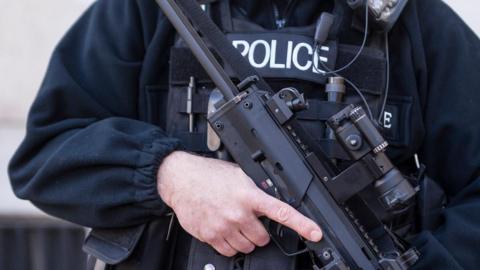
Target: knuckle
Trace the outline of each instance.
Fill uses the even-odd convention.
[[[237,217],[237,223],[242,224],[244,224],[249,225],[247,224],[249,220],[249,219],[248,215],[245,213],[240,213]]]
[[[258,200],[253,201],[254,205],[253,207],[255,211],[261,214],[265,214],[266,213],[268,208],[267,208],[265,204]]]
[[[255,245],[254,245],[251,243],[247,243],[247,241],[239,241],[237,238],[237,241],[233,242],[232,243],[235,249],[236,249],[241,252],[245,254],[247,254],[251,252],[255,249]]]
[[[314,223],[314,222],[307,218],[305,218],[301,223],[302,229],[303,227],[306,232],[309,232],[316,229],[317,228],[319,227]]]
[[[236,246],[243,252],[244,252],[248,251],[251,247],[251,245],[249,242],[248,244],[246,240],[237,240]]]
[[[214,231],[210,230],[205,230],[200,233],[200,237],[202,241],[209,243],[215,242],[217,235]]]
[[[222,222],[217,224],[214,229],[216,235],[220,235],[225,236],[229,234],[230,228],[230,227],[227,222]]]
[[[229,250],[222,247],[214,247],[217,252],[224,256],[228,256],[227,255],[229,252]]]
[[[246,254],[253,252],[255,248],[255,245],[251,244],[247,244],[249,245],[245,245],[245,247],[243,247],[242,252]]]
[[[239,224],[245,221],[245,216],[246,216],[243,212],[239,211],[231,211],[228,216],[227,219],[229,221],[233,223]]]
[[[260,235],[257,240],[258,241],[258,245],[262,247],[267,245],[270,241],[270,238],[268,234],[266,233],[264,233]]]
[[[250,201],[252,204],[255,211],[262,214],[266,214],[268,212],[269,206],[268,200],[265,200],[265,194],[259,192],[256,196],[252,197]]]
[[[228,257],[232,257],[236,255],[237,253],[237,251],[236,251],[230,247],[227,243],[223,243],[220,248],[217,249],[218,252],[224,256]]]
[[[223,255],[227,257],[232,257],[236,255],[237,253],[236,251],[228,249],[229,250],[224,250],[223,252],[219,252]]]
[[[281,206],[277,211],[276,215],[279,221],[282,222],[286,222],[291,218],[292,212],[290,208],[286,206]]]

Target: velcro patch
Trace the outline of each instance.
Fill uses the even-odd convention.
[[[330,41],[318,48],[315,47],[313,38],[309,36],[287,33],[231,33],[226,36],[251,65],[265,78],[299,79],[324,84],[327,78],[321,74],[326,73],[322,63],[330,69],[335,67],[337,56],[337,42]]]
[[[397,97],[389,96],[381,121],[383,127],[382,132],[387,140],[391,145],[400,147],[407,146],[410,140],[409,136],[411,131],[410,129],[411,113],[412,101],[411,97]]]

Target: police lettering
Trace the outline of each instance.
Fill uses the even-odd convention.
[[[278,40],[274,39],[269,41],[260,39],[251,42],[244,40],[233,40],[232,43],[234,47],[238,49],[243,56],[249,61],[252,66],[259,69],[263,68],[278,69],[291,69],[293,68],[303,72],[310,71],[319,74],[325,73],[319,66],[319,61],[327,63],[329,58],[320,56],[316,50],[315,51],[311,44],[303,42],[294,43],[293,41],[289,41],[285,44],[278,44]],[[325,51],[329,51],[329,47],[323,45],[320,50]]]

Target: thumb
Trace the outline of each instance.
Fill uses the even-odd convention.
[[[295,231],[300,235],[309,241],[316,242],[320,241],[323,235],[319,226],[314,222],[289,205],[261,191],[259,191],[252,200],[254,210],[258,216],[264,216]]]

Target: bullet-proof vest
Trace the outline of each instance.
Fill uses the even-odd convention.
[[[286,87],[294,87],[304,94],[309,104],[309,109],[298,113],[297,118],[305,129],[312,135],[323,150],[329,157],[341,160],[348,160],[347,156],[334,140],[327,137],[326,120],[347,104],[363,105],[358,94],[347,86],[347,92],[341,104],[333,104],[327,101],[325,89],[327,78],[334,75],[325,75],[326,69],[323,65],[332,70],[345,65],[351,61],[359,50],[360,46],[338,43],[335,25],[328,41],[318,48],[314,44],[315,25],[268,30],[249,21],[233,18],[229,14],[228,1],[222,1],[218,4],[228,6],[219,8],[223,11],[219,22],[229,41],[272,87],[276,91]],[[207,146],[207,117],[210,95],[215,86],[182,40],[178,39],[170,52],[170,75],[166,129],[170,136],[180,138],[185,149],[205,155],[213,155]],[[374,115],[378,115],[386,81],[386,58],[380,41],[377,46],[367,46],[352,66],[340,74],[354,82],[364,95]],[[242,269],[256,270],[261,269],[292,270],[302,268],[302,261],[284,256],[271,242],[270,246],[258,249],[250,255],[240,258]],[[222,257],[206,244],[193,240],[190,248],[189,269],[206,269],[210,265],[218,269],[235,269],[236,259]],[[402,137],[396,135],[403,115],[396,114],[403,110],[400,106],[388,104],[383,119],[385,128],[384,135],[388,140],[393,141]],[[225,65],[226,71],[233,76],[233,72]],[[372,35],[379,42],[379,35]]]
[[[232,18],[227,12],[223,12],[220,21],[224,31],[231,43],[273,88],[277,91],[285,87],[294,87],[304,94],[310,106],[308,110],[299,113],[297,117],[307,131],[314,135],[317,141],[332,158],[348,159],[333,140],[326,138],[325,120],[335,113],[342,105],[334,106],[326,101],[325,84],[328,77],[334,75],[324,75],[325,71],[324,65],[331,70],[349,63],[359,50],[359,46],[338,43],[335,34],[331,34],[330,40],[318,48],[314,46],[315,25],[268,30],[248,21]],[[210,93],[215,87],[191,52],[179,38],[170,52],[170,75],[166,129],[169,135],[181,139],[184,146],[188,150],[209,155],[210,152],[207,147],[207,125],[206,118]],[[358,59],[351,67],[341,74],[355,83],[365,96],[375,115],[385,86],[386,68],[385,53],[377,47],[366,47]],[[342,104],[361,104],[361,98],[349,87]],[[386,126],[391,126],[394,120],[391,116],[385,118]],[[394,140],[394,133],[385,132],[385,136]],[[229,1],[221,1],[222,6]],[[226,71],[231,73],[227,64]]]
[[[304,93],[310,106],[308,110],[298,113],[297,117],[305,129],[315,137],[317,142],[330,157],[340,159],[347,158],[335,143],[326,136],[325,121],[339,108],[326,101],[325,86],[326,80],[321,63],[332,69],[344,66],[355,56],[359,49],[359,45],[343,44],[337,40],[343,26],[351,24],[351,15],[338,4],[333,12],[343,18],[333,26],[329,39],[322,47],[315,49],[313,43],[315,25],[300,27],[288,27],[276,30],[268,30],[246,20],[231,17],[228,6],[216,7],[222,11],[219,16],[214,18],[224,31],[233,45],[267,81],[275,91],[287,87],[294,87]],[[147,113],[147,121],[161,126],[173,137],[180,138],[185,149],[205,155],[212,155],[207,146],[207,123],[206,119],[209,97],[214,85],[190,51],[181,40],[177,41],[170,54],[169,89],[165,97],[162,85],[154,85],[147,89],[149,95],[145,105]],[[130,261],[142,261],[142,270],[144,265],[152,265],[151,269],[161,261],[166,264],[181,240],[175,240],[179,226],[172,226],[172,233],[169,225],[172,220],[170,215],[125,232],[99,231],[89,234],[84,249],[104,261],[115,264],[128,258],[139,241],[142,248],[126,265],[122,265],[117,269],[138,269],[138,265]],[[381,121],[383,134],[391,146],[387,152],[394,161],[412,157],[416,146],[411,144],[415,131],[415,118],[418,113],[414,109],[414,99],[412,92],[392,86]],[[385,55],[382,42],[378,35],[370,35],[369,43],[355,63],[340,74],[356,84],[365,96],[375,116],[379,114],[379,109],[385,87],[386,69]],[[428,209],[438,209],[442,199],[441,192],[430,192],[433,188],[423,188],[435,183],[432,181],[424,181],[419,204],[420,216],[433,226],[422,224],[423,228],[435,227],[437,223],[438,214],[433,213]],[[204,253],[205,261],[196,262],[201,266],[193,269],[204,269],[212,257],[222,263],[232,266],[237,261],[227,260],[214,252],[207,246],[201,246],[196,250]],[[261,264],[273,262],[250,257],[243,261],[244,269],[270,269]],[[347,84],[347,91],[342,103],[363,105],[358,95]],[[258,257],[275,256],[272,248],[258,253]],[[272,269],[281,270],[285,263],[281,261]],[[193,78],[194,91],[188,91]],[[163,235],[171,235],[169,241],[164,241]],[[167,114],[163,113],[167,106]]]

